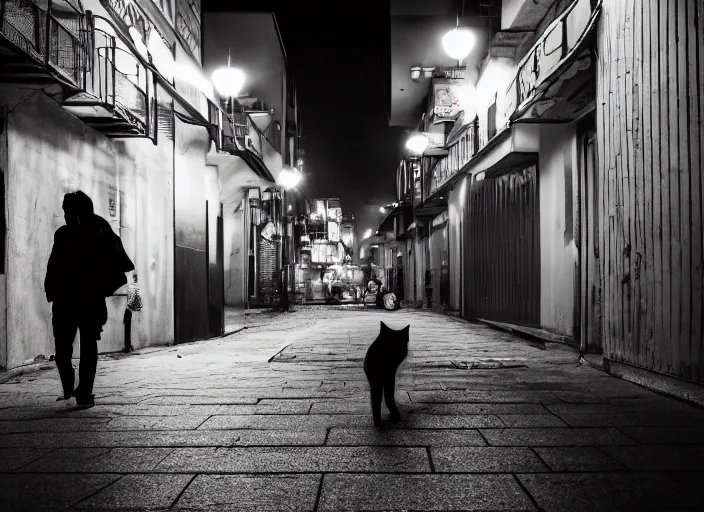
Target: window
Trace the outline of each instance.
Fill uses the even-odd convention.
[[[496,95],[493,103],[488,109],[487,130],[487,140],[491,140],[496,134],[497,130],[496,122],[497,118],[497,112]]]

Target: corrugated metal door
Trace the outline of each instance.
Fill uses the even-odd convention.
[[[469,317],[533,326],[540,326],[540,262],[537,167],[531,166],[519,172],[515,172],[491,179],[474,180],[468,196],[469,206],[469,238],[467,246],[467,312]]]

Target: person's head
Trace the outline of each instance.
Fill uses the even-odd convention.
[[[78,215],[78,208],[76,200],[75,193],[71,192],[65,194],[64,197],[62,206],[66,223],[66,225],[71,226],[79,226]]]
[[[63,207],[66,224],[72,226],[79,226],[86,223],[94,213],[92,199],[83,192],[79,190],[78,191],[65,194],[63,203]]]

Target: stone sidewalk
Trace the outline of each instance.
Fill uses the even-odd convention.
[[[704,411],[579,364],[577,352],[561,344],[536,345],[491,328],[424,311],[404,310],[392,313],[342,308],[301,308],[289,314],[258,314],[248,329],[226,338],[99,360],[95,408],[79,410],[72,404],[54,401],[60,389],[56,368],[18,376],[0,386],[0,510],[308,510],[331,511],[354,510],[704,510]],[[397,329],[411,323],[410,353],[397,383],[397,401],[404,417],[402,423],[379,430],[372,428],[367,385],[360,365],[367,346],[378,333],[380,319]]]

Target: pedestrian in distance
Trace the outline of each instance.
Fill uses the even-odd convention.
[[[93,388],[97,367],[98,341],[108,317],[105,299],[127,282],[126,272],[134,271],[134,265],[125,252],[120,239],[114,232],[107,221],[94,213],[92,200],[81,190],[64,195],[63,207],[66,224],[56,231],[45,280],[45,291],[48,302],[52,302],[52,324],[55,341],[55,358],[64,393],[56,400],[65,400],[75,396],[78,406],[94,406]],[[77,332],[80,332],[80,350],[79,385],[74,388],[75,376],[72,364],[73,344]]]

